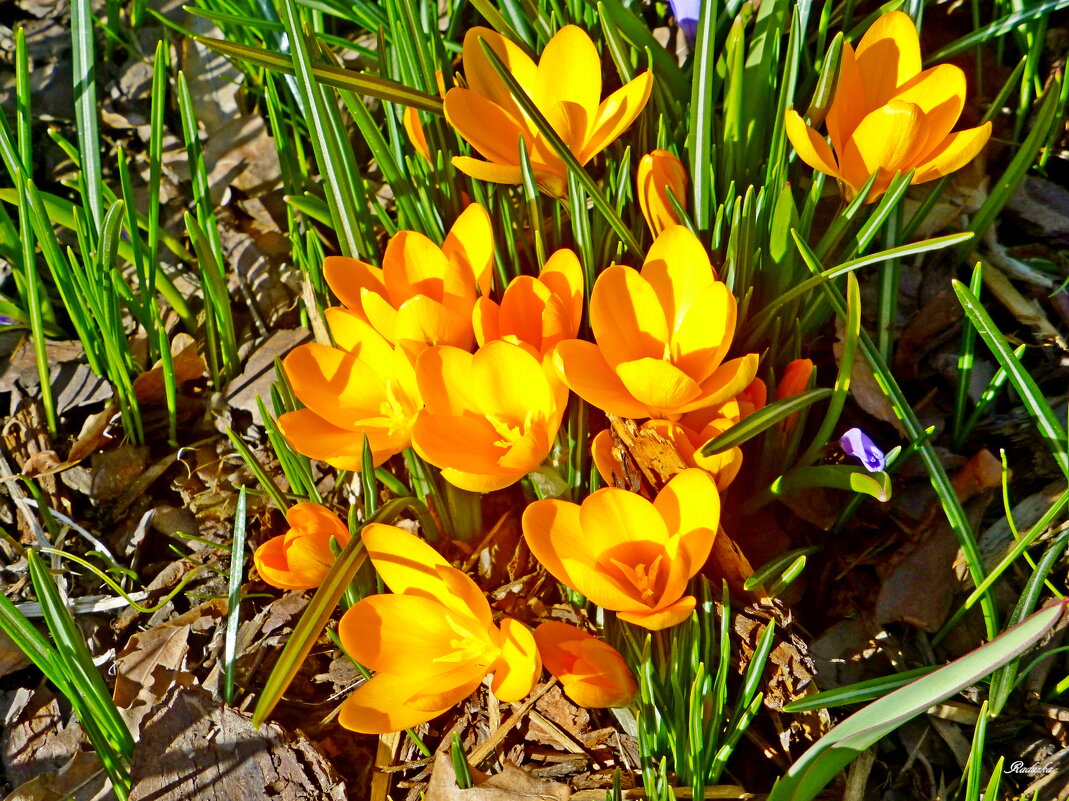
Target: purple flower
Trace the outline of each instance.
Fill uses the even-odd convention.
[[[5,326],[16,325],[18,321],[13,318],[6,315],[0,314],[0,326]]]
[[[674,16],[687,41],[693,43],[695,40],[702,0],[670,0],[670,5]]]
[[[878,472],[883,471],[886,465],[885,455],[876,445],[871,438],[860,429],[855,427],[850,429],[843,434],[839,441],[840,446],[845,453],[858,459],[868,472]]]

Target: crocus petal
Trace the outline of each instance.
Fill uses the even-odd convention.
[[[318,582],[303,575],[297,575],[290,569],[286,556],[284,546],[284,536],[280,535],[268,540],[258,547],[254,553],[254,563],[261,578],[270,585],[283,590],[306,590],[317,586]]]
[[[471,90],[510,112],[515,119],[522,119],[522,114],[510,91],[501,79],[487,57],[479,40],[484,40],[501,60],[520,86],[529,96],[533,96],[537,80],[537,66],[518,45],[489,28],[477,26],[469,29],[465,35],[463,45],[463,62],[465,77]]]
[[[675,475],[656,496],[653,506],[664,521],[670,536],[677,539],[681,553],[685,553],[690,564],[694,570],[699,569],[708,558],[719,526],[720,510],[720,499],[715,480],[705,470],[690,468]]]
[[[857,65],[865,86],[865,96],[868,108],[875,108],[888,102],[900,87],[919,73],[921,69],[921,60],[919,39],[915,24],[906,13],[894,11],[881,15],[869,28],[856,48]]]
[[[841,161],[842,179],[856,191],[861,188],[871,175],[878,170],[886,174],[886,180],[878,180],[874,190],[882,191],[895,171],[909,169],[908,159],[926,139],[927,133],[923,113],[915,104],[892,101],[866,115],[845,146]]]
[[[552,293],[561,299],[569,314],[569,318],[574,329],[568,338],[574,337],[578,330],[582,314],[584,291],[584,279],[581,265],[575,253],[569,249],[563,248],[554,252],[547,260],[539,276],[539,280],[549,288]]]
[[[373,670],[399,675],[419,675],[426,672],[428,663],[452,656],[456,650],[454,644],[457,634],[446,619],[448,611],[437,599],[409,594],[381,594],[367,597],[358,602],[343,615],[338,628],[339,636],[346,649],[356,661]]]
[[[966,91],[965,73],[958,67],[950,64],[941,64],[920,73],[900,88],[893,99],[917,105],[924,113],[928,131],[926,143],[921,149],[921,158],[942,143],[957,122],[964,106]]]
[[[886,463],[885,455],[868,435],[859,428],[850,429],[843,434],[839,441],[841,447],[846,455],[857,458],[869,472],[878,472],[884,470]]]
[[[389,374],[380,372],[392,364],[394,351],[389,342],[361,315],[345,307],[332,307],[325,310],[324,314],[337,347],[375,368],[382,375]]]
[[[979,126],[950,134],[928,157],[926,161],[917,167],[913,182],[917,184],[937,179],[953,172],[964,166],[977,156],[987,143],[991,135],[992,125],[990,121]]]
[[[528,141],[532,136],[505,109],[472,90],[457,87],[448,91],[444,103],[444,110],[447,120],[472,147],[491,162],[510,166],[519,164],[519,139],[522,133]]]
[[[733,295],[722,282],[713,282],[697,293],[692,306],[673,332],[670,351],[673,364],[699,383],[704,382],[720,364],[730,348],[734,336],[737,319],[737,303]]]
[[[374,465],[378,466],[391,456],[402,451],[410,445],[410,435],[408,431],[392,431],[385,427],[369,426],[359,426],[359,433],[356,428],[339,428],[309,409],[302,409],[284,414],[277,421],[283,436],[300,454],[322,461],[339,469],[360,472],[362,468],[363,450],[363,435],[367,436],[372,452]]]
[[[647,408],[628,391],[619,377],[610,367],[598,346],[583,339],[561,341],[554,350],[554,363],[568,387],[587,402],[607,413],[630,418],[647,417]]]
[[[466,411],[476,408],[476,400],[470,392],[468,379],[472,371],[473,354],[456,347],[441,346],[428,349],[421,353],[415,367],[417,383],[428,412],[436,416],[440,415],[463,416]]]
[[[470,307],[462,314],[425,295],[416,295],[401,303],[394,318],[393,339],[414,359],[427,347],[438,345],[454,346],[465,350],[471,347],[474,338],[471,327]]]
[[[386,297],[368,289],[361,289],[360,294],[360,303],[358,307],[368,321],[378,333],[390,342],[396,342],[394,334],[397,310]]]
[[[751,353],[724,363],[700,386],[701,393],[697,399],[687,404],[679,411],[684,413],[722,402],[736,395],[748,386],[754,380],[759,362],[759,355]]]
[[[814,367],[812,360],[808,359],[796,359],[788,363],[777,386],[777,399],[782,400],[799,394],[805,391],[808,387]]]
[[[481,631],[486,631],[486,642],[490,647],[496,644],[491,631],[493,627],[493,616],[485,594],[467,574],[449,565],[437,565],[435,568],[447,591],[438,598],[439,602],[451,610],[475,621]]]
[[[331,537],[335,538],[340,546],[344,547],[349,541],[350,535],[347,527],[336,514],[321,504],[308,502],[302,502],[296,504],[286,512],[286,519],[291,528],[307,534],[312,534],[327,540]]]
[[[590,136],[578,159],[581,164],[585,164],[624,132],[644,109],[652,90],[653,74],[648,69],[610,95],[601,103],[592,127]]]
[[[522,184],[522,172],[519,166],[497,164],[465,156],[455,156],[450,160],[456,169],[475,179],[493,183],[508,184]]]
[[[678,413],[687,405],[699,397],[701,389],[697,382],[677,367],[665,360],[647,357],[618,364],[614,369],[629,393],[647,408],[646,416],[657,417]]]
[[[502,298],[501,311],[501,319],[503,323],[502,334],[513,336],[524,342],[531,344],[536,350],[541,350],[543,326],[543,318],[547,311],[552,296],[548,287],[532,276],[520,275],[510,282]]]
[[[485,296],[490,292],[493,274],[493,255],[494,249],[492,224],[487,210],[477,203],[470,203],[456,219],[442,246],[442,252],[450,260],[458,260],[470,270],[470,279],[466,275],[465,280],[474,279],[480,293]]]
[[[441,470],[442,477],[449,483],[458,488],[469,492],[483,494],[503,489],[515,483],[524,477],[528,471],[518,472],[507,472],[500,469],[493,473],[471,473],[444,466]]]
[[[637,494],[619,488],[602,488],[589,495],[581,504],[579,520],[588,551],[599,559],[601,554],[624,543],[639,542],[667,543],[670,531],[653,503]]]
[[[835,152],[841,154],[846,142],[864,117],[868,107],[866,101],[864,84],[856,60],[854,50],[850,44],[844,42],[835,94],[826,116],[825,121]],[[796,135],[802,133],[795,123],[788,122],[788,134],[800,157],[807,163],[823,172],[828,172],[805,156],[791,133],[790,125],[794,124]],[[812,131],[809,135],[811,145],[819,151],[816,140],[824,141]],[[830,158],[827,163],[835,165],[834,158]],[[827,174],[835,176],[835,171]]]
[[[598,471],[603,483],[610,487],[626,487],[626,477],[621,463],[615,451],[616,446],[611,433],[609,429],[605,429],[596,434],[591,444],[591,455],[595,466]]]
[[[817,170],[833,177],[839,177],[839,171],[834,154],[826,141],[813,129],[805,124],[801,116],[793,109],[787,109],[785,116],[786,132],[799,157],[807,164]]]
[[[420,154],[426,161],[431,162],[430,152],[428,146],[424,129],[419,119],[418,112],[414,107],[407,107],[404,111],[402,118],[403,125],[407,135],[416,152]]]
[[[472,320],[472,326],[476,341],[480,347],[488,342],[501,338],[500,319],[500,308],[498,304],[486,297],[479,297],[473,307]]]
[[[555,500],[540,500],[528,505],[523,514],[522,523],[525,540],[538,561],[554,578],[584,595],[597,605],[613,610],[628,609],[635,612],[649,608],[630,595],[614,581],[601,572],[597,565],[597,555],[592,552],[587,538],[580,523],[580,507],[576,504]]]
[[[423,295],[443,302],[446,293],[445,284],[448,262],[441,249],[425,235],[414,231],[400,231],[390,239],[383,256],[383,271],[388,300],[396,307],[415,295]]]
[[[687,174],[681,161],[669,151],[657,149],[643,156],[636,172],[637,194],[642,212],[650,230],[656,236],[670,226],[681,223],[669,196],[670,192],[682,207],[686,209]]]
[[[334,562],[334,556],[327,539],[311,536],[292,536],[293,531],[285,536],[285,554],[289,569],[294,576],[300,577],[310,587],[319,586]]]
[[[648,252],[641,270],[641,277],[647,281],[657,297],[670,331],[676,329],[702,291],[715,281],[716,275],[705,249],[698,238],[685,226],[675,225],[665,229],[655,240]]]
[[[494,416],[500,420],[515,425],[522,425],[524,416],[532,412],[548,417],[555,412],[555,401],[541,363],[522,348],[506,341],[494,341],[479,349],[472,358],[472,370],[468,379],[471,383],[471,393],[481,413]]]
[[[682,623],[693,611],[696,605],[696,600],[694,596],[684,596],[669,606],[648,612],[635,612],[623,611],[617,612],[617,616],[621,619],[652,631],[662,630]]]
[[[495,474],[500,472],[499,459],[507,449],[497,444],[501,437],[485,419],[472,417],[430,414],[421,414],[413,426],[412,437],[413,447],[422,458],[441,468],[447,467],[469,473],[484,474]]]
[[[494,674],[491,690],[500,701],[508,703],[520,701],[531,692],[541,673],[542,665],[535,639],[531,630],[523,624],[511,618],[505,618],[500,622],[501,640],[501,655],[491,669]]]
[[[612,646],[573,626],[556,621],[548,621],[540,625],[533,633],[547,670],[561,681],[565,694],[578,705],[587,708],[623,707],[629,704],[638,688],[625,660]]]
[[[543,50],[538,65],[533,100],[572,152],[577,154],[581,151],[598,111],[601,94],[601,61],[592,40],[582,29],[574,25],[566,25],[557,32]]]
[[[361,538],[369,557],[386,586],[396,594],[405,594],[438,600],[445,593],[446,587],[436,568],[449,566],[445,559],[426,542],[396,526],[372,523],[365,526],[361,533]]]
[[[378,674],[358,687],[341,706],[338,720],[343,727],[352,731],[369,734],[384,734],[413,727],[439,716],[473,692],[482,681],[483,675],[476,676],[469,669],[469,675],[458,676],[467,681],[455,685],[447,692],[437,694],[438,708],[428,708],[415,693],[419,690],[410,676]]]
[[[621,362],[647,357],[658,359],[664,358],[669,334],[665,311],[655,290],[639,272],[630,267],[612,264],[599,275],[592,293],[590,305],[590,324],[599,348],[606,361],[614,367]]]
[[[386,393],[386,386],[382,378],[366,364],[341,350],[317,343],[306,343],[295,348],[284,360],[285,372],[294,392],[307,407],[336,426],[348,428],[362,418],[378,415]]]
[[[324,276],[331,289],[348,308],[358,313],[362,308],[361,290],[367,290],[385,297],[386,291],[383,273],[381,269],[352,258],[337,256],[328,256],[323,263]]]

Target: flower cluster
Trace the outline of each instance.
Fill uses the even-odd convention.
[[[626,624],[657,632],[687,621],[697,607],[691,581],[733,547],[721,519],[722,495],[741,474],[744,452],[736,445],[707,456],[705,446],[766,405],[769,390],[757,375],[761,356],[736,347],[739,302],[688,219],[688,171],[675,153],[658,148],[639,159],[632,185],[651,237],[641,265],[584,263],[567,247],[548,254],[538,271],[511,263],[495,239],[494,200],[466,205],[440,244],[413,230],[391,236],[379,267],[354,258],[329,257],[323,274],[341,304],[325,311],[332,341],[300,345],[284,359],[285,376],[304,408],[282,415],[278,426],[295,450],[345,471],[362,471],[368,448],[376,468],[397,454],[435,466],[431,479],[474,494],[494,492],[589,455],[605,486],[585,495],[572,485],[567,496],[550,481],[528,482],[521,524],[524,543],[549,576]],[[338,633],[350,656],[374,673],[344,702],[339,721],[356,732],[381,733],[415,726],[441,714],[486,683],[501,702],[518,701],[531,692],[546,667],[581,707],[627,706],[638,690],[627,662],[609,643],[557,619],[528,624],[493,608],[475,581],[419,537],[391,525],[371,522],[360,531],[361,542],[388,592],[363,598],[343,615]],[[519,185],[527,162],[542,192],[565,198],[569,166],[588,164],[638,118],[652,93],[653,73],[645,72],[602,99],[601,60],[589,36],[572,24],[555,34],[536,63],[521,46],[486,28],[472,28],[464,38],[462,75],[449,90],[438,75],[446,119],[479,156],[454,156],[454,167],[476,180]],[[837,90],[827,116],[830,145],[794,111],[787,115],[786,132],[802,160],[841,181],[847,198],[857,195],[875,172],[869,201],[883,193],[896,173],[913,169],[916,184],[958,169],[986,143],[990,125],[952,133],[963,108],[964,78],[955,66],[921,70],[916,30],[906,15],[894,11],[881,17],[854,49],[844,44]],[[320,583],[350,532],[324,507],[304,503],[288,512],[289,531],[258,548],[255,561],[262,579],[282,589],[309,589]],[[679,460],[660,488],[630,489],[625,458],[611,428],[620,418],[632,419],[640,431],[673,449]],[[803,392],[815,381],[811,360],[788,362],[774,391],[776,402]],[[841,447],[871,470],[882,470],[884,458],[866,434],[844,434]],[[417,153],[435,162],[417,113],[408,110],[403,123]],[[593,406],[595,430],[560,431],[567,410],[585,411]],[[780,433],[799,434],[796,413],[779,423]],[[514,279],[495,287],[495,264]],[[505,71],[531,102],[519,103]],[[694,21],[675,3],[680,24]]]

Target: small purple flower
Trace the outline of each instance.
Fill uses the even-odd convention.
[[[13,318],[6,315],[0,314],[0,326],[7,326],[16,325],[18,321]]]
[[[876,445],[870,437],[859,428],[850,429],[843,434],[839,441],[840,446],[845,453],[858,459],[868,472],[878,472],[883,471],[886,465],[885,455]]]
[[[696,33],[700,15],[702,0],[670,0],[670,5],[674,16],[687,41],[691,43],[695,41]]]

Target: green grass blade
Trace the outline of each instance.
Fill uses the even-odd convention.
[[[934,672],[938,667],[926,666],[883,677],[868,680],[816,693],[790,702],[784,706],[784,711],[792,714],[796,714],[840,706],[865,702],[881,698],[890,692],[908,684],[916,679]]]
[[[235,697],[235,668],[237,656],[237,640],[240,618],[241,587],[245,554],[246,528],[246,506],[247,500],[246,489],[243,485],[239,491],[235,512],[228,586],[228,602],[224,644],[224,699],[226,704],[232,705]]]
[[[779,422],[817,402],[831,397],[834,392],[830,389],[818,387],[781,400],[775,401],[756,411],[737,424],[704,445],[701,450],[702,456],[710,456],[740,445]]]
[[[955,695],[1027,651],[1054,627],[1065,611],[1066,602],[1060,602],[1038,612],[985,645],[869,705],[836,726],[797,760],[773,788],[767,801],[810,801],[859,754],[908,721],[920,715],[933,706]]]
[[[442,102],[440,98],[403,85],[394,81],[332,65],[307,62],[307,74],[322,84],[401,104],[439,115],[443,115]],[[293,61],[287,56],[261,48],[205,37],[196,37],[196,41],[226,56],[233,58],[286,75],[297,75]]]
[[[1033,378],[1016,357],[1008,343],[978,299],[967,287],[957,280],[953,280],[952,285],[969,319],[1007,374],[1026,409],[1032,417],[1055,462],[1064,474],[1069,478],[1069,448],[1066,441],[1066,432]]]
[[[97,117],[98,111],[94,46],[94,26],[90,0],[71,0],[72,62],[76,118],[81,168],[87,194],[85,199],[91,223],[92,237],[94,241],[102,223],[104,213],[103,180],[100,159],[100,146]]]

